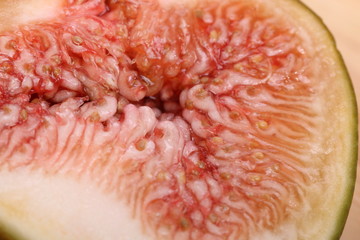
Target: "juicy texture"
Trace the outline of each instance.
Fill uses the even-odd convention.
[[[311,42],[302,31],[289,24],[260,4],[251,1],[233,2],[204,1],[190,7],[167,5],[152,1],[85,1],[85,3],[68,3],[60,17],[50,22],[22,26],[18,29],[2,34],[0,42],[1,62],[0,105],[0,168],[12,171],[26,167],[47,174],[84,178],[108,194],[114,194],[119,201],[125,202],[149,239],[246,239],[264,236],[290,222],[296,225],[298,216],[311,211],[315,205],[308,196],[314,184],[320,190],[323,171],[317,157],[322,148],[315,144],[320,130],[318,123],[322,121],[318,98],[320,70],[316,68],[319,59],[308,48]],[[301,232],[288,230],[291,237],[306,238]]]

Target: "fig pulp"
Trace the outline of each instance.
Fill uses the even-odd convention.
[[[342,204],[331,198],[335,192],[328,184],[336,175],[339,151],[347,154],[348,146],[341,147],[333,140],[347,131],[335,131],[341,120],[324,133],[328,117],[333,114],[328,104],[346,98],[338,93],[335,100],[328,99],[336,88],[325,90],[337,73],[333,61],[341,61],[329,53],[305,27],[283,9],[273,8],[280,2],[296,5],[295,1],[278,0],[268,4],[257,1],[166,1],[144,0],[112,1],[69,1],[60,5],[55,17],[46,21],[34,20],[2,32],[0,39],[0,166],[2,182],[10,184],[0,188],[4,200],[0,201],[0,209],[6,209],[0,220],[11,231],[32,239],[189,239],[195,240],[246,239],[306,239],[337,234],[319,231],[317,227],[332,226],[338,222],[317,217],[328,214],[328,205],[342,210]],[[22,214],[13,214],[9,206],[16,201],[11,198],[25,188],[29,200],[14,209]],[[49,218],[53,224],[37,224],[28,219],[30,215],[41,222]],[[70,196],[61,200],[54,198],[62,191]],[[339,179],[339,186],[348,189],[351,184]],[[335,86],[348,92],[348,85],[342,82]],[[44,203],[43,214],[33,210]],[[76,212],[83,200],[88,207]],[[301,14],[310,19],[303,7],[299,5]],[[345,116],[350,116],[352,111],[342,107]],[[107,219],[101,224],[88,219]]]

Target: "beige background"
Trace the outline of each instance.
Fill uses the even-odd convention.
[[[360,24],[360,0],[301,0],[318,14],[329,28],[335,37],[338,47],[343,56],[353,82],[358,100],[360,104]],[[355,195],[348,220],[343,234],[341,240],[360,240],[360,162],[358,165],[358,172],[359,176],[357,180]]]

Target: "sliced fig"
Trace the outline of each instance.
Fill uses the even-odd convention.
[[[300,2],[293,0],[271,0],[222,1],[214,0],[182,1],[146,0],[104,1],[98,0],[45,2],[32,0],[13,9],[7,0],[2,8],[7,17],[14,11],[10,27],[2,26],[0,45],[0,233],[18,239],[44,239],[169,240],[306,239],[335,239],[341,235],[351,200],[355,178],[357,143],[356,106],[353,90],[345,67],[331,36],[318,18]],[[20,17],[20,13],[37,6],[34,16]]]

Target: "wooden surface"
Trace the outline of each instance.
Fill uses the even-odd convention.
[[[360,102],[360,26],[360,0],[301,0],[320,16],[333,34],[339,49],[343,56],[353,82],[358,100],[358,105]],[[355,194],[349,217],[343,234],[341,240],[360,240],[360,162],[358,165],[358,176],[356,187]]]

